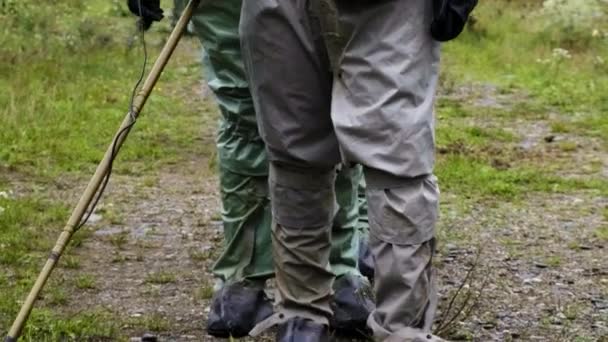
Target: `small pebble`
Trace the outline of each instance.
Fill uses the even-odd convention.
[[[487,322],[483,323],[482,327],[487,330],[489,330],[495,328],[496,324],[493,322]]]

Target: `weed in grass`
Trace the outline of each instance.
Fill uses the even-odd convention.
[[[571,132],[573,128],[571,123],[560,121],[555,121],[551,123],[551,132],[554,133],[569,133]]]
[[[78,269],[81,267],[79,258],[74,256],[67,256],[63,258],[63,264],[65,268],[72,269]]]
[[[96,288],[96,284],[95,277],[91,275],[81,275],[76,278],[76,280],[75,284],[78,289],[87,290],[94,289]]]
[[[577,150],[578,149],[578,145],[576,142],[572,141],[560,141],[558,145],[559,149],[564,152],[572,152]]]
[[[211,221],[220,221],[222,220],[222,216],[221,212],[216,212],[212,214],[210,218]]]
[[[197,295],[198,298],[202,300],[207,300],[212,298],[214,293],[214,289],[212,285],[208,284],[205,284],[199,288]]]
[[[142,328],[148,331],[157,332],[161,332],[170,330],[170,323],[162,316],[158,314],[154,314],[152,315],[148,315],[132,319],[130,322],[130,325],[136,328]]]
[[[568,243],[567,247],[572,250],[576,251],[581,250],[581,246],[579,242],[575,241],[572,241]]]
[[[115,207],[114,204],[110,203],[110,204],[102,206],[103,207],[98,208],[97,212],[106,220],[111,224],[115,225],[119,225],[123,224],[123,216],[120,210]]]
[[[136,254],[135,260],[139,262],[141,262],[145,260],[145,255],[144,251],[140,250],[138,250]]]
[[[161,271],[162,272],[157,272],[149,273],[146,277],[145,281],[148,283],[155,284],[165,284],[172,283],[176,281],[176,277],[175,274]]]
[[[463,106],[462,102],[450,99],[444,98],[439,98],[436,103],[436,110],[439,116],[439,120],[451,118],[464,118],[470,116],[470,112]]]
[[[549,256],[545,258],[545,262],[548,266],[553,267],[557,267],[561,265],[562,264],[562,260],[560,256],[554,255],[556,256]]]
[[[581,336],[576,336],[573,341],[574,342],[596,342],[598,341],[594,338]]]
[[[59,288],[55,288],[48,292],[48,303],[52,305],[63,305],[67,303],[68,299],[68,295],[63,289]]]
[[[142,184],[143,186],[148,187],[153,187],[157,186],[158,182],[158,178],[155,176],[147,176],[143,178]]]
[[[604,225],[596,229],[595,234],[595,236],[599,239],[604,241],[608,241],[608,225]]]
[[[27,341],[99,341],[115,340],[117,336],[118,326],[110,313],[100,310],[86,310],[74,316],[68,318],[64,318],[55,314],[49,310],[43,309],[34,309],[26,326],[22,335],[22,340]]]
[[[572,303],[572,304],[567,305],[563,308],[563,312],[566,318],[571,321],[576,319],[583,310],[583,308],[580,304],[576,303]]]
[[[211,250],[207,250],[191,249],[189,253],[190,258],[194,261],[198,261],[200,262],[209,260],[211,258],[212,254]]]
[[[109,240],[112,245],[118,249],[123,250],[125,246],[129,241],[129,232],[127,231],[122,231],[119,233],[110,235]]]
[[[111,261],[113,263],[123,263],[129,259],[126,256],[122,255],[119,253],[114,253],[114,254]]]
[[[72,237],[70,241],[70,246],[73,248],[81,247],[85,240],[86,240],[92,235],[93,231],[87,227],[85,226],[76,232]],[[62,218],[62,222],[64,221],[66,216]]]

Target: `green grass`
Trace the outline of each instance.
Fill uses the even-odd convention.
[[[0,207],[5,208],[0,215],[0,294],[0,331],[4,332],[10,325],[20,307],[21,302],[29,291],[48,256],[67,214],[66,207],[35,197],[23,198],[0,198]],[[68,316],[59,313],[55,309],[67,303],[69,294],[65,283],[50,280],[42,294],[42,298],[34,309],[23,335],[25,341],[57,341],[65,337],[71,340],[76,340],[78,336],[99,337],[109,337],[114,335],[115,326],[112,322],[101,318],[108,315],[92,310]],[[67,258],[66,265],[70,268],[75,268],[76,258]],[[78,282],[85,287],[91,287],[86,278],[79,278]],[[61,276],[61,269],[57,269],[54,274],[55,278]]]
[[[596,230],[595,234],[597,238],[603,241],[608,241],[608,225],[603,225],[605,226],[600,227]]]
[[[175,274],[161,271],[162,272],[157,272],[151,273],[147,275],[146,280],[147,283],[156,284],[165,284],[172,283],[176,281],[176,277]]]
[[[438,99],[436,106],[438,117],[437,134],[438,160],[436,171],[443,189],[473,200],[514,200],[533,192],[560,192],[586,190],[604,195],[608,194],[608,181],[596,173],[602,168],[599,164],[581,165],[597,174],[577,180],[560,176],[556,172],[573,164],[572,156],[581,148],[577,142],[568,140],[555,143],[556,148],[562,153],[559,160],[540,152],[531,153],[519,150],[518,143],[524,138],[504,128],[512,128],[515,120],[525,127],[544,120],[552,133],[601,138],[608,144],[608,98],[601,89],[608,89],[608,65],[591,61],[608,56],[608,38],[591,37],[592,31],[577,30],[575,33],[545,24],[553,19],[540,15],[539,3],[515,2],[506,3],[497,0],[480,3],[475,13],[476,20],[459,39],[444,45],[442,87],[448,96]],[[476,105],[476,99],[499,98],[495,106]],[[608,30],[607,20],[584,24],[593,25],[602,32]],[[553,52],[559,48],[568,49],[570,58],[561,58]],[[577,42],[571,39],[572,34],[579,34]],[[463,96],[462,89],[469,89]]]
[[[608,40],[603,36],[593,36],[593,31],[606,32],[608,23],[604,16],[579,24],[590,25],[593,29],[578,30],[573,32],[558,25],[549,25],[550,17],[540,15],[540,3],[487,1],[479,4],[475,12],[476,21],[461,38],[444,46],[444,77],[452,83],[489,82],[497,86],[504,92],[522,91],[533,96],[535,101],[566,116],[574,121],[574,125],[608,141],[608,117],[604,114],[608,109],[608,99],[601,89],[608,89]],[[553,52],[559,48],[569,50],[570,58],[561,58]]]
[[[209,300],[213,297],[214,291],[212,284],[203,284],[198,290],[196,294],[197,299]]]
[[[3,46],[0,57],[4,61],[0,66],[0,114],[0,167],[36,176],[54,177],[67,172],[79,175],[90,173],[98,163],[127,111],[131,90],[139,75],[143,56],[139,46],[127,53],[126,40],[132,32],[132,19],[121,19],[109,15],[116,12],[115,5],[105,1],[82,2],[64,1],[59,4],[37,4],[27,1],[17,7],[17,14],[0,16],[6,29],[0,31],[0,42]],[[134,174],[168,163],[173,163],[195,150],[204,112],[209,108],[196,110],[188,106],[186,101],[175,101],[175,95],[168,97],[162,81],[149,100],[119,159],[117,172]],[[164,79],[184,80],[182,89],[187,89],[200,73],[195,59],[177,68],[171,62]],[[148,45],[151,62],[157,54],[161,35],[151,30]],[[26,14],[34,17],[31,23],[22,19]]]
[[[92,275],[88,275],[87,274],[83,275],[79,275],[76,279],[75,284],[78,289],[84,290],[88,290],[95,289],[96,287],[95,279]]]

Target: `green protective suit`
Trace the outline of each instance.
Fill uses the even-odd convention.
[[[242,0],[207,1],[197,9],[192,21],[196,33],[204,47],[203,54],[204,74],[220,108],[221,116],[216,142],[218,151],[223,223],[225,239],[223,252],[213,268],[213,274],[227,282],[258,278],[262,279],[274,276],[271,241],[271,218],[268,188],[268,163],[264,144],[259,136],[251,94],[248,87],[241,54],[238,30]],[[359,221],[359,182],[363,180],[361,166],[351,168],[345,168],[339,172],[336,182],[336,191],[339,210],[335,218],[332,233],[332,247],[330,259],[332,270],[336,275],[353,274],[359,275],[357,265],[360,231],[367,232],[367,219]],[[176,8],[183,8],[182,0],[176,0]]]

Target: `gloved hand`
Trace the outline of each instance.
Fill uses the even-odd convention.
[[[141,17],[141,24],[143,29],[148,30],[154,21],[159,21],[164,18],[162,9],[160,6],[160,0],[127,0],[128,6],[130,11],[134,14]],[[141,10],[140,7],[140,2],[141,4]]]
[[[436,40],[444,42],[456,38],[463,30],[470,14],[478,3],[478,0],[433,0],[434,19],[431,26],[431,35]]]

